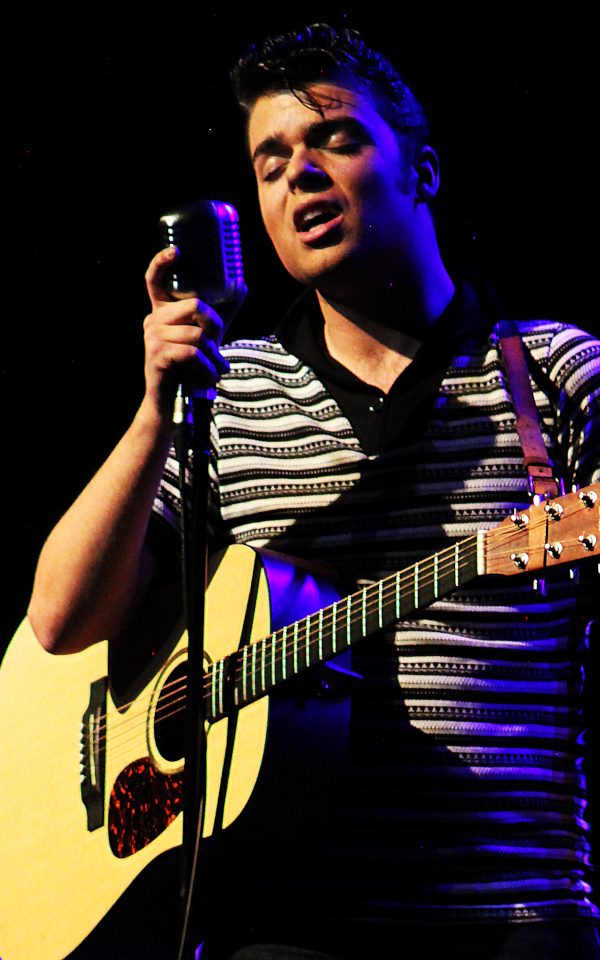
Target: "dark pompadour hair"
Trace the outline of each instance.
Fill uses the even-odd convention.
[[[260,97],[284,90],[289,90],[310,106],[310,97],[306,98],[306,88],[310,83],[338,78],[353,77],[369,88],[379,111],[390,127],[398,132],[420,134],[424,139],[428,132],[428,122],[422,106],[390,62],[381,54],[369,48],[356,31],[346,28],[338,29],[327,24],[320,23],[301,27],[252,46],[242,55],[231,74],[233,89],[239,105],[248,113]]]

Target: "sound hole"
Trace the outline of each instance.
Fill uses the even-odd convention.
[[[160,754],[166,761],[174,762],[184,757],[184,725],[187,676],[187,662],[183,662],[170,674],[163,687],[156,707],[154,727],[154,734],[157,747]]]

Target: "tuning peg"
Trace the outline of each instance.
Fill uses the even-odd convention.
[[[525,569],[529,561],[529,555],[524,552],[519,554],[513,553],[511,555],[511,559],[515,564],[521,570]]]
[[[546,543],[544,547],[546,551],[551,557],[555,559],[559,559],[564,549],[562,543],[558,542],[551,543]]]
[[[517,512],[516,507],[509,519],[519,528],[526,526],[529,522],[529,518],[528,514],[522,513]]]
[[[555,503],[548,503],[545,507],[545,512],[555,521],[559,520],[563,513],[563,508],[561,504]]]
[[[591,490],[587,491],[584,490],[579,493],[579,499],[583,502],[586,507],[591,508],[594,506],[597,500],[597,495],[595,491]]]

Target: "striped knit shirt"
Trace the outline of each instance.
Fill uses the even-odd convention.
[[[598,917],[589,885],[590,857],[583,768],[582,676],[596,565],[590,560],[578,583],[566,567],[556,567],[542,591],[534,589],[533,576],[481,577],[357,647],[352,666],[364,679],[354,692],[350,753],[333,829],[321,851],[319,871],[332,885],[324,915],[387,924],[416,921],[577,919]],[[379,580],[496,523],[530,503],[514,411],[498,351],[498,329],[461,342],[442,379],[431,415],[410,443],[371,457],[362,450],[347,418],[310,367],[285,350],[276,337],[236,342],[224,349],[232,369],[220,383],[212,432],[213,533],[216,547],[237,541],[327,563],[340,573],[349,588]],[[535,396],[548,449],[568,485],[600,480],[600,342],[570,325],[529,320],[517,324],[533,364]],[[177,463],[169,458],[155,510],[173,526],[178,526]]]

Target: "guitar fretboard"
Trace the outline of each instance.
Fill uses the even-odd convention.
[[[265,695],[284,682],[344,651],[360,640],[430,604],[474,578],[478,572],[478,552],[483,540],[479,534],[373,584],[368,585],[330,605],[267,636],[261,640],[243,647],[211,666],[204,679],[205,715],[212,722]]]

